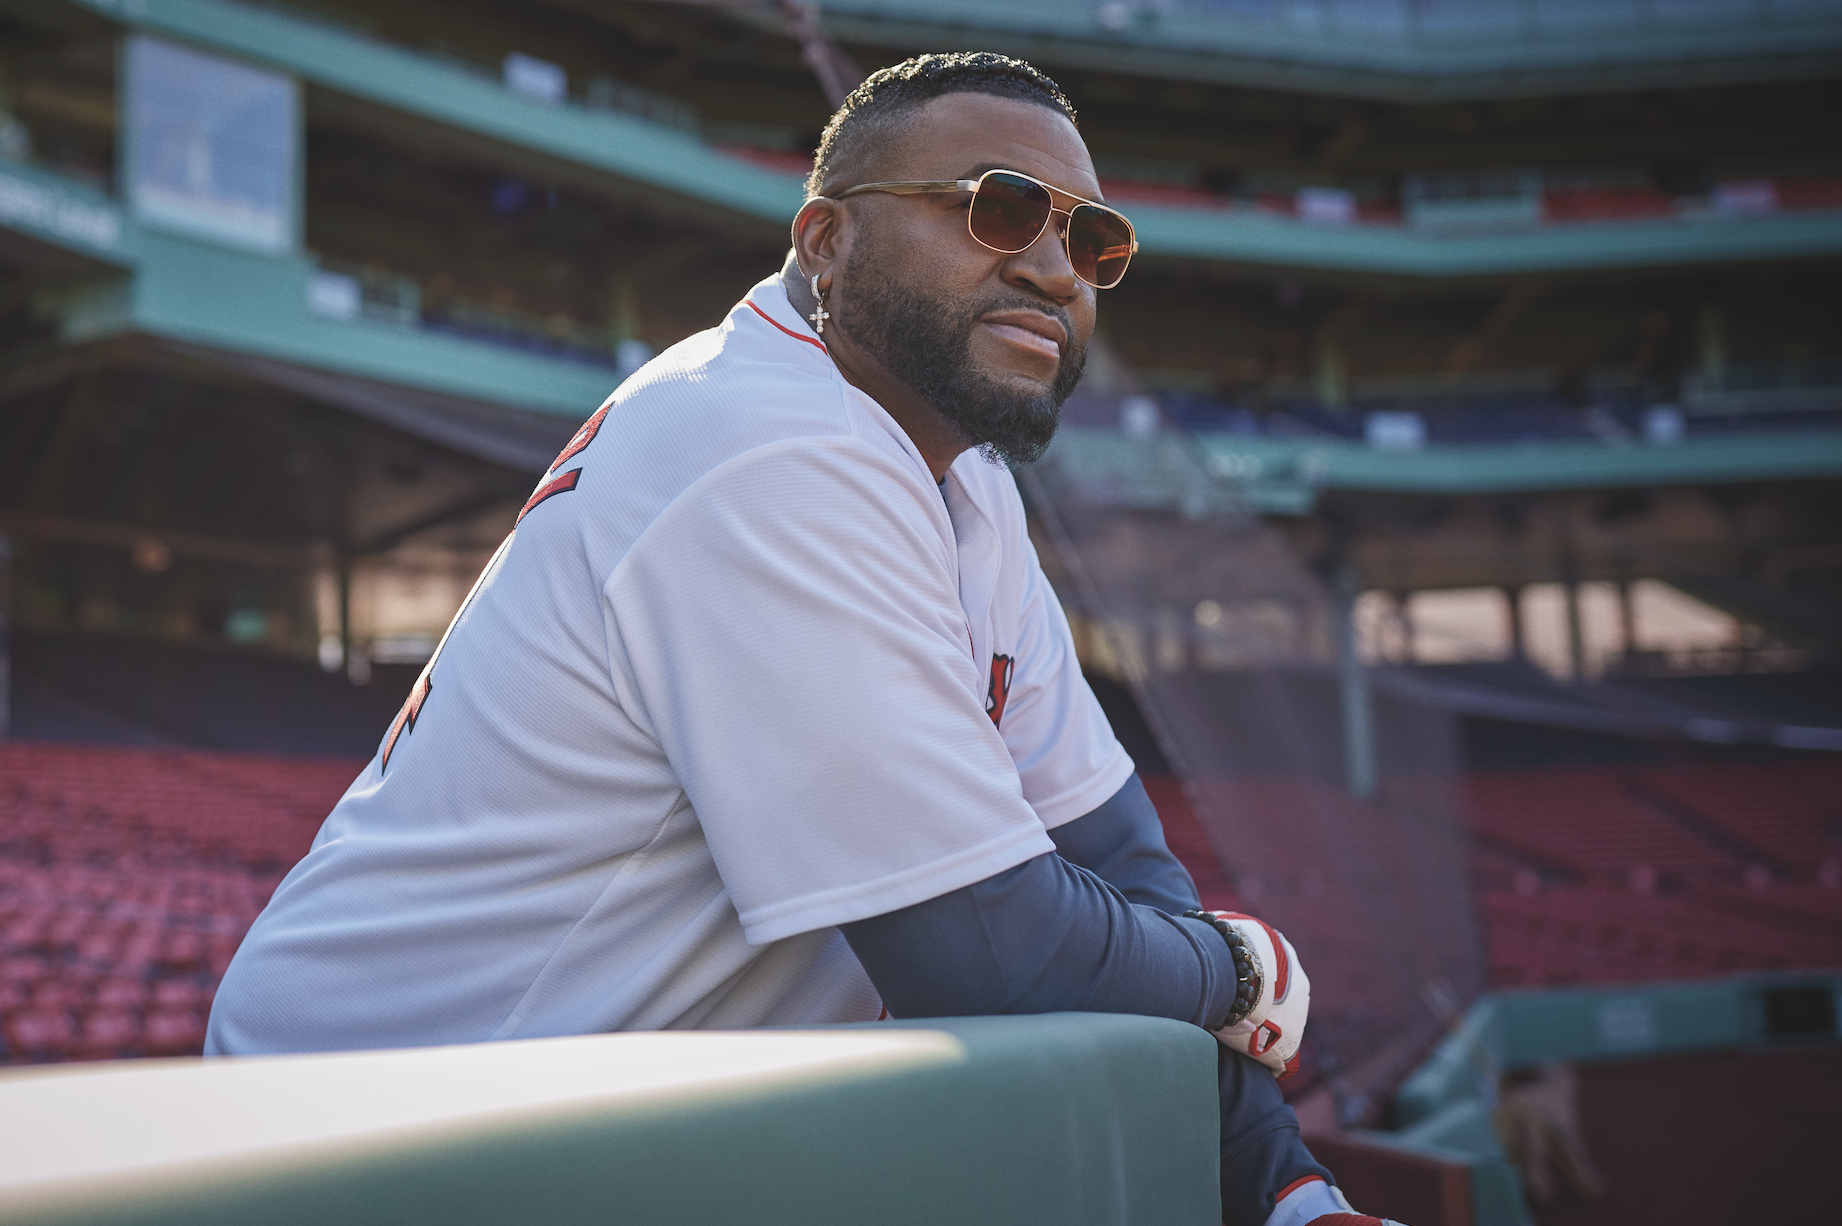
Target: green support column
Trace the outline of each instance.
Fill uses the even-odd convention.
[[[1335,573],[1334,610],[1340,702],[1344,736],[1347,786],[1352,796],[1367,800],[1376,793],[1377,784],[1372,703],[1365,668],[1361,660],[1354,619],[1354,607],[1360,587],[1354,565],[1346,560],[1338,563]]]

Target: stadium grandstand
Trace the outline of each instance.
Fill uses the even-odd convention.
[[[1136,223],[1143,251],[1103,306],[1088,369],[1048,458],[1018,475],[1043,561],[1068,610],[1087,673],[1209,905],[1257,908],[1312,950],[1315,1027],[1293,1101],[1352,1195],[1415,1224],[1755,1221],[1828,1207],[1823,1161],[1842,1135],[1842,323],[1842,6],[1831,0],[825,0],[73,0],[0,1],[0,1064],[198,1054],[213,990],[242,934],[377,743],[465,593],[559,447],[617,384],[656,352],[713,323],[782,258],[821,126],[862,73],[925,50],[1003,50],[1042,66],[1074,100],[1107,199]],[[1519,1126],[1560,1100],[1586,1164]]]

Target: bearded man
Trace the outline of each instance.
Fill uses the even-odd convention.
[[[1066,622],[1032,552],[1016,487],[1001,464],[1038,458],[1080,373],[1100,289],[1118,283],[1135,247],[1129,222],[1105,206],[1069,100],[1038,70],[1000,55],[927,55],[875,74],[850,96],[826,129],[784,270],[757,285],[720,326],[674,346],[627,381],[565,447],[483,574],[368,765],[252,929],[218,993],[207,1048],[221,1054],[421,1045],[623,1030],[748,1027],[1065,1010],[1142,1013],[1191,1021],[1221,1038],[1222,1200],[1230,1224],[1360,1221],[1304,1147],[1274,1079],[1295,1061],[1309,987],[1285,938],[1251,917],[1204,913],[1137,777],[1080,674]]]

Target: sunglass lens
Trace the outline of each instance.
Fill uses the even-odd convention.
[[[1001,173],[988,173],[982,180],[972,199],[969,224],[972,236],[980,242],[1000,252],[1013,253],[1027,249],[1041,233],[1050,216],[1051,198],[1045,187],[1019,176]]]
[[[1133,232],[1126,218],[1112,210],[1090,205],[1079,205],[1072,212],[1068,234],[1068,251],[1075,274],[1097,288],[1112,288],[1123,278],[1132,254]]]

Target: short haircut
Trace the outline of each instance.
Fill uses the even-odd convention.
[[[919,106],[938,97],[955,93],[976,93],[1034,103],[1057,111],[1079,127],[1073,104],[1050,77],[1024,61],[994,52],[927,53],[875,72],[849,94],[824,129],[806,187],[808,196],[818,196],[834,169],[860,160],[876,145],[895,134]]]

